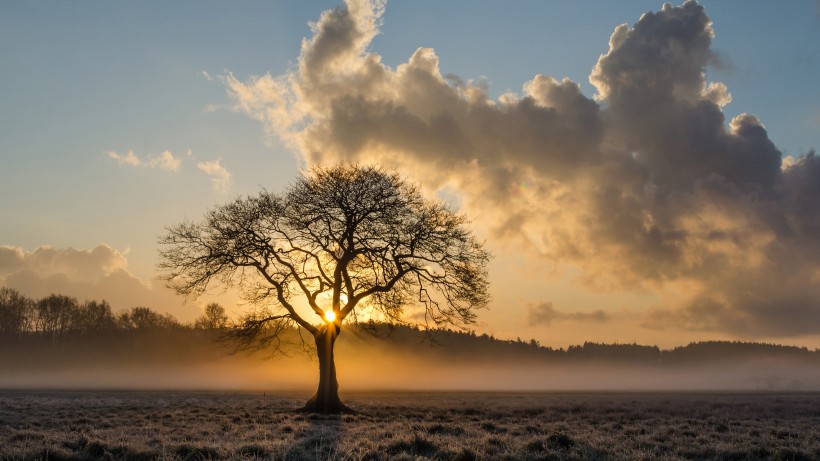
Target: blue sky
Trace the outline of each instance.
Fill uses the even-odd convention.
[[[91,249],[103,243],[128,256],[127,271],[146,283],[155,275],[156,239],[164,228],[186,218],[197,218],[211,205],[264,188],[277,190],[296,175],[303,159],[250,117],[234,109],[223,78],[231,72],[239,81],[267,73],[278,76],[296,67],[303,38],[311,36],[309,21],[317,21],[322,11],[338,6],[336,2],[67,2],[45,1],[0,3],[0,152],[0,244],[31,251],[42,245],[64,248]],[[617,24],[634,24],[644,12],[660,10],[660,2],[549,2],[397,1],[387,4],[380,33],[369,47],[392,69],[406,62],[419,46],[435,48],[442,74],[454,74],[464,80],[485,81],[493,99],[508,91],[522,94],[522,85],[538,74],[573,80],[590,99],[596,91],[587,79],[599,56],[607,52],[609,38]],[[717,32],[712,45],[722,64],[707,68],[708,80],[725,82],[734,100],[723,109],[727,122],[744,111],[759,116],[771,140],[785,155],[800,156],[817,147],[820,124],[820,5],[816,1],[750,2],[703,2]],[[121,165],[108,154],[112,151],[124,156],[129,150],[144,163],[167,150],[182,163],[178,170]],[[218,160],[231,176],[229,188],[219,190],[196,164]],[[564,308],[572,296],[594,298],[579,309],[592,309],[602,299],[592,291],[580,288],[562,298]],[[517,291],[517,281],[499,279],[501,293]],[[508,324],[497,331],[513,337],[517,327]],[[540,298],[535,295],[512,301],[522,305]],[[538,336],[533,330],[522,330],[521,336]],[[504,267],[515,256],[495,263]]]

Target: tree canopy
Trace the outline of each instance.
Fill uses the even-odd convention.
[[[333,311],[337,322],[358,314],[356,309],[365,302],[388,320],[402,321],[405,310],[412,305],[423,306],[425,321],[437,324],[468,324],[474,322],[476,309],[485,307],[489,299],[486,266],[489,255],[467,229],[465,216],[453,212],[442,202],[425,199],[417,188],[393,173],[388,173],[379,168],[342,165],[331,168],[315,168],[300,177],[282,194],[263,190],[257,196],[243,197],[210,210],[202,221],[182,223],[169,229],[159,242],[163,245],[160,265],[169,283],[178,293],[188,296],[199,296],[215,283],[238,287],[246,299],[265,308],[270,315],[259,319],[292,321],[314,334],[319,330],[296,306],[296,298],[302,299],[322,321],[327,311]]]
[[[379,167],[342,164],[327,168],[314,167],[297,178],[288,189],[278,194],[263,190],[255,196],[242,197],[209,210],[202,221],[186,221],[169,228],[161,239],[160,266],[170,287],[185,296],[199,296],[215,285],[235,287],[257,308],[244,316],[234,334],[243,341],[275,342],[278,332],[295,323],[315,337],[322,374],[326,362],[333,368],[327,381],[335,385],[332,346],[345,321],[377,320],[398,323],[406,322],[408,311],[424,325],[462,325],[474,323],[476,310],[487,306],[489,298],[486,266],[490,255],[468,229],[466,217],[451,210],[441,201],[425,198],[418,187]],[[324,373],[320,377],[320,392],[325,381]],[[331,406],[341,405],[337,397]]]

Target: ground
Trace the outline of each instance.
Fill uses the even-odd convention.
[[[303,405],[306,395],[278,393],[112,392],[0,391],[0,460],[129,459],[138,460],[157,459],[180,460],[220,459],[331,460],[425,459],[458,460],[485,459],[536,460],[540,459],[665,460],[700,459],[731,460],[777,459],[782,460],[820,459],[820,394],[665,394],[403,393],[365,393],[343,394],[345,401],[359,413],[332,417],[291,411]]]

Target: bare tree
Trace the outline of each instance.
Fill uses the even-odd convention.
[[[486,307],[489,299],[486,266],[490,256],[468,230],[466,218],[439,202],[425,199],[417,187],[379,168],[345,164],[329,168],[315,168],[300,176],[283,194],[265,191],[213,208],[201,222],[184,222],[168,229],[161,239],[160,267],[171,288],[186,296],[201,296],[212,283],[239,288],[244,297],[258,308],[242,317],[233,334],[248,343],[259,339],[270,342],[289,327],[298,326],[314,337],[320,372],[318,391],[303,408],[308,411],[339,412],[348,410],[339,398],[333,347],[345,321],[365,321],[363,310],[379,315],[379,321],[402,322],[404,311],[416,307],[426,323],[461,325],[474,323],[476,309]]]
[[[116,326],[116,321],[110,305],[107,301],[103,300],[101,302],[93,301],[87,301],[75,310],[72,321],[72,329],[83,334],[95,334],[100,332],[113,330]]]
[[[37,331],[40,331],[42,335],[56,341],[64,335],[71,327],[73,317],[78,308],[78,303],[76,298],[63,295],[52,294],[36,302],[36,316],[34,320],[34,324]]]
[[[158,313],[147,307],[134,307],[129,311],[123,311],[116,317],[116,322],[120,328],[131,330],[140,330],[144,331],[168,329],[178,328],[182,325],[170,314],[163,315]]]
[[[22,295],[17,291],[11,288],[4,287],[0,287],[0,340],[7,339],[18,338],[31,329],[31,324],[34,317],[34,301]]]
[[[202,316],[197,319],[194,327],[209,330],[220,330],[228,327],[229,319],[223,306],[217,303],[210,303],[205,307],[205,311]]]

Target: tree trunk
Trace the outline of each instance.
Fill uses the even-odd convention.
[[[334,357],[334,345],[339,332],[338,326],[331,324],[323,327],[315,337],[320,374],[319,385],[316,394],[307,402],[301,411],[331,414],[336,414],[352,411],[343,404],[338,395],[338,385]]]

